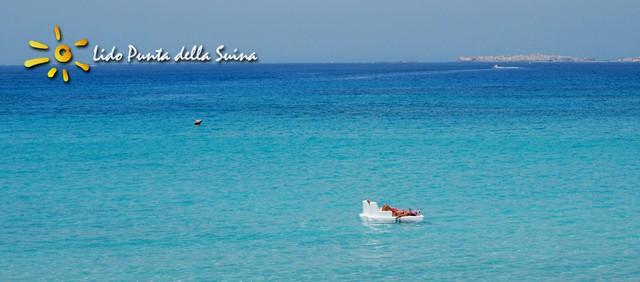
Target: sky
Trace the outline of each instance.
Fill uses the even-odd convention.
[[[56,24],[60,26],[64,43],[70,45],[78,39],[86,38],[90,41],[88,47],[73,51],[74,59],[92,63],[94,45],[110,50],[115,45],[126,57],[127,47],[131,43],[141,52],[147,53],[162,48],[173,56],[183,46],[203,45],[213,56],[217,46],[223,44],[229,49],[248,53],[255,52],[263,63],[366,62],[401,61],[440,62],[456,61],[459,56],[526,54],[533,53],[612,59],[640,56],[640,0],[580,1],[556,0],[445,0],[438,1],[342,0],[302,1],[298,0],[172,1],[38,1],[5,1],[0,10],[0,64],[19,64],[42,53],[29,47],[28,40],[35,40],[56,47],[53,28]]]

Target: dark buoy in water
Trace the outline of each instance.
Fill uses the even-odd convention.
[[[194,125],[200,125],[201,124],[203,120],[199,119],[197,120],[195,120]]]

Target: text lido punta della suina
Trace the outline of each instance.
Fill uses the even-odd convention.
[[[126,58],[127,62],[137,61],[138,62],[167,62],[173,60],[174,62],[191,61],[207,62],[213,60],[209,53],[205,51],[203,45],[194,45],[190,50],[183,46],[179,52],[172,58],[170,53],[160,48],[151,53],[139,52],[137,48],[132,45],[128,45],[128,52]],[[235,48],[232,53],[226,53],[224,45],[219,45],[216,49],[216,53],[217,57],[214,62],[224,62],[228,61],[245,62],[250,62],[257,61],[258,58],[255,52],[248,54],[240,52]],[[110,51],[105,53],[105,49],[101,49],[97,44],[94,48],[93,57],[93,62],[112,62],[110,61],[120,62],[124,57],[123,53],[118,52],[116,46],[113,46]]]

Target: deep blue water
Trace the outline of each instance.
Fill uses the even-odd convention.
[[[522,64],[520,69],[492,69],[490,64],[257,64],[235,65],[97,65],[88,73],[71,68],[71,83],[45,77],[48,68],[0,67],[0,280],[383,280],[639,280],[640,272],[640,64]],[[367,225],[358,216],[363,198],[402,208],[422,209],[427,219],[423,224]],[[195,119],[205,119],[201,126],[192,126]]]

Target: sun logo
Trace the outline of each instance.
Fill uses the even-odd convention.
[[[59,44],[54,51],[54,57],[59,63],[66,64],[72,59],[72,54],[69,46],[65,44]],[[50,59],[46,57],[42,57],[40,58],[34,58],[25,61],[24,65],[28,68],[42,64],[48,63]],[[45,44],[32,40],[28,42],[32,48],[46,50],[50,47]],[[88,43],[86,38],[73,43],[77,47],[86,47]],[[89,71],[89,65],[76,61],[74,63],[85,72]],[[61,41],[61,35],[60,28],[56,25],[54,25],[55,36],[57,41]],[[62,78],[66,84],[69,80],[69,76],[67,70],[63,68],[62,71]],[[49,78],[53,78],[57,72],[57,68],[53,67],[47,73]]]

